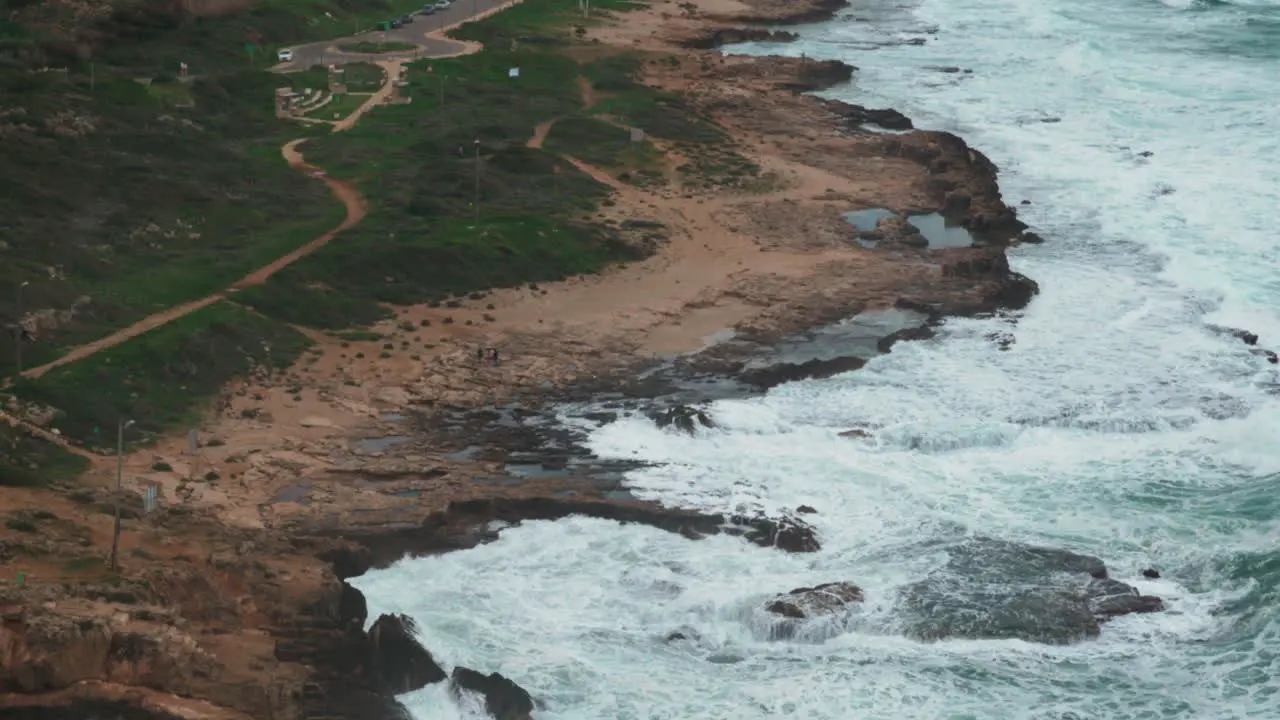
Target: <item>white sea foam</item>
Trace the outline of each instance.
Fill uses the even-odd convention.
[[[419,620],[425,645],[447,662],[510,675],[545,703],[538,720],[625,718],[1099,718],[1274,718],[1280,636],[1276,569],[1265,563],[1280,547],[1280,421],[1276,369],[1206,323],[1248,328],[1280,347],[1280,283],[1275,213],[1280,204],[1279,126],[1273,105],[1280,92],[1280,59],[1253,32],[1269,2],[1200,3],[1085,0],[924,0],[916,6],[860,5],[853,13],[875,22],[835,22],[807,29],[801,42],[769,51],[846,59],[859,67],[855,87],[832,93],[863,105],[898,107],[925,127],[955,130],[997,162],[1007,197],[1049,242],[1013,251],[1012,263],[1041,284],[1042,294],[1018,319],[950,320],[935,341],[902,344],[854,374],[779,387],[763,398],[715,403],[716,426],[691,437],[657,429],[645,418],[624,418],[594,433],[589,444],[600,456],[656,463],[628,475],[635,495],[715,511],[744,505],[769,511],[813,504],[824,550],[814,555],[786,555],[720,536],[695,543],[654,529],[586,519],[530,523],[477,550],[409,561],[358,580],[374,612],[403,611]],[[1169,612],[1118,619],[1095,641],[1060,648],[1009,641],[912,642],[896,633],[895,592],[944,565],[946,556],[925,543],[968,531],[1101,555],[1118,578],[1168,599]],[[769,642],[761,602],[775,592],[832,580],[852,580],[866,589],[867,606],[822,640]],[[441,689],[428,689],[405,698],[422,720],[458,713]],[[859,52],[851,49],[890,36],[927,38],[926,44]],[[875,428],[872,440],[844,438],[837,433],[855,425]],[[1003,353],[986,336],[1011,332],[1017,341]],[[939,74],[929,65],[970,67],[972,74]],[[1163,580],[1141,579],[1147,566],[1161,568]],[[675,630],[692,641],[663,642]]]

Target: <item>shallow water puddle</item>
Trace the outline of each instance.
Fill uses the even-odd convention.
[[[396,446],[406,443],[412,439],[408,436],[385,436],[377,437],[365,438],[354,440],[349,444],[354,451],[365,453],[383,452]]]
[[[919,231],[928,242],[928,249],[939,249],[957,247],[969,247],[975,244],[975,240],[968,230],[962,226],[949,224],[947,220],[941,214],[935,213],[920,215],[912,215],[908,217],[908,223]]]

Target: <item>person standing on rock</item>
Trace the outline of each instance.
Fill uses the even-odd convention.
[[[492,363],[494,367],[499,367],[499,356],[497,347],[491,349],[492,357]]]
[[[483,365],[485,362],[487,351],[482,345],[476,349],[476,356],[477,364]]]

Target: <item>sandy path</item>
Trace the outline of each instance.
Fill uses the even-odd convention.
[[[291,167],[321,179],[345,206],[347,215],[340,225],[246,276],[232,285],[228,290],[233,291],[263,284],[275,273],[324,246],[338,234],[360,222],[367,213],[367,200],[350,184],[330,177],[321,169],[306,163],[298,147],[305,139],[290,141],[281,148],[282,156]],[[56,360],[27,370],[22,373],[24,377],[37,378],[53,369],[91,356],[192,313],[224,298],[226,294],[219,292],[154,314],[116,332],[75,348]],[[350,115],[334,125],[333,132],[345,131],[354,126],[364,114],[380,104],[393,93],[404,64],[404,59],[377,63],[387,75],[384,84]],[[468,47],[463,55],[483,48],[477,44],[474,48]]]
[[[527,141],[526,146],[533,149],[541,149],[552,127],[556,121],[553,119],[540,124],[535,128],[534,135]]]
[[[346,217],[340,225],[295,250],[252,273],[234,284],[231,289],[236,290],[263,284],[274,274],[285,267],[321,248],[334,238],[338,233],[355,225],[366,216],[368,205],[366,200],[351,184],[330,177],[317,167],[307,164],[297,147],[306,140],[293,140],[282,148],[282,154],[291,167],[319,178],[329,187],[334,196],[342,202],[346,209]]]

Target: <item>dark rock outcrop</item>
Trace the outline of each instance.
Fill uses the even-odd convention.
[[[877,342],[877,349],[883,353],[889,353],[896,343],[903,341],[914,341],[931,339],[936,335],[935,330],[929,324],[916,327],[906,328],[897,331],[881,338]]]
[[[694,434],[698,427],[710,428],[715,426],[711,418],[702,408],[686,405],[676,405],[649,413],[650,417],[659,428],[673,427],[678,430],[690,434]]]
[[[962,138],[948,132],[918,131],[910,134],[881,137],[881,152],[902,157],[928,168],[928,177],[924,188],[940,207],[960,204],[959,195],[967,196],[966,210],[962,217],[953,217],[987,242],[1004,243],[1010,241],[1027,227],[1017,219],[1015,210],[1004,203],[998,185],[998,170],[994,163],[981,152],[969,147]]]
[[[727,45],[751,42],[775,42],[780,43],[791,42],[797,39],[799,35],[784,31],[778,31],[761,28],[744,28],[710,28],[682,41],[681,46],[692,49],[713,49]]]
[[[1093,580],[1087,588],[1088,600],[1090,611],[1100,622],[1112,618],[1135,613],[1150,613],[1164,610],[1164,605],[1161,598],[1153,596],[1144,596],[1134,587],[1113,579]]]
[[[454,693],[464,690],[479,694],[484,698],[486,710],[496,720],[530,720],[534,705],[530,694],[514,682],[497,672],[488,675],[463,667],[456,667],[450,679],[450,686]]]
[[[815,552],[821,549],[815,530],[810,525],[796,518],[786,517],[776,519],[760,516],[733,515],[722,531],[726,534],[740,536],[752,543],[764,547],[774,547],[789,552]]]
[[[369,629],[366,645],[367,656],[364,670],[371,683],[383,693],[395,695],[413,691],[426,685],[444,680],[447,676],[428,651],[419,644],[415,637],[416,627],[412,619],[404,615],[384,615],[379,617]]]
[[[744,382],[762,389],[768,389],[789,382],[806,379],[820,379],[859,369],[867,362],[863,359],[855,356],[842,356],[831,358],[810,360],[802,363],[782,363],[765,367],[749,368],[743,371],[738,378]]]
[[[788,618],[802,619],[831,614],[843,609],[849,604],[862,602],[864,598],[862,590],[855,585],[845,582],[834,582],[806,588],[798,588],[774,599],[765,608],[768,612]]]
[[[806,61],[798,68],[796,76],[793,80],[777,84],[779,88],[801,93],[822,91],[851,80],[854,72],[857,68],[837,60],[824,60],[822,61]]]
[[[1217,333],[1228,335],[1240,340],[1247,345],[1252,346],[1256,346],[1259,340],[1259,336],[1257,334],[1247,330],[1214,325],[1209,325],[1210,329]]]
[[[822,100],[823,105],[844,120],[849,126],[874,125],[891,130],[910,130],[914,128],[912,121],[900,112],[892,108],[874,109],[835,100]]]
[[[1063,644],[1098,636],[1101,623],[1121,615],[1159,611],[1165,607],[1159,598],[1142,595],[1129,585],[1107,578],[1107,569],[1099,558],[1060,550],[976,537],[949,548],[949,563],[924,581],[903,589],[902,604],[907,634],[925,640],[952,638],[1021,639],[1033,642]]]

